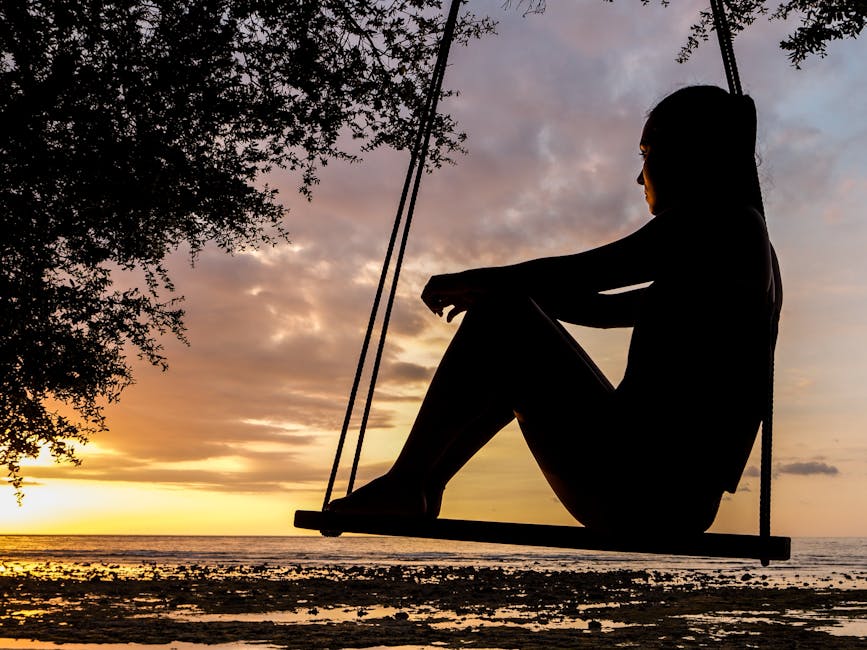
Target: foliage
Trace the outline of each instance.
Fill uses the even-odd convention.
[[[176,300],[164,298],[174,290],[163,260],[179,247],[190,251],[191,262],[209,240],[228,252],[284,240],[283,210],[273,189],[261,184],[261,175],[277,167],[297,171],[301,192],[309,196],[320,167],[333,160],[357,161],[359,154],[382,146],[406,148],[428,81],[443,21],[439,0],[0,0],[0,243],[0,460],[20,498],[20,461],[47,447],[56,459],[75,461],[74,446],[105,427],[102,409],[132,381],[127,352],[165,367],[157,337],[168,332],[183,339],[183,313]],[[462,137],[450,116],[440,115],[434,127],[431,165],[440,165],[461,148]],[[457,29],[457,42],[464,43],[494,29],[491,22],[465,13]]]
[[[785,20],[797,16],[801,22],[793,33],[780,42],[780,48],[787,52],[790,62],[797,68],[811,55],[826,57],[828,44],[832,41],[858,37],[863,29],[867,20],[867,0],[786,0],[771,11],[766,6],[766,0],[725,0],[731,30],[734,35],[752,24],[760,16],[766,15],[771,19]],[[678,60],[684,62],[701,42],[707,40],[713,24],[711,11],[701,11],[698,22],[692,26],[686,43],[680,53]]]
[[[828,45],[831,41],[857,37],[864,28],[867,17],[867,0],[785,0],[772,10],[767,7],[767,0],[724,0],[732,33],[736,34],[752,24],[760,16],[783,20],[796,16],[800,19],[800,24],[793,33],[780,43],[780,47],[787,52],[790,60],[795,67],[799,67],[811,55],[826,56]],[[683,63],[699,45],[708,39],[713,27],[712,13],[709,9],[699,12],[698,22],[692,25],[687,40],[676,59]],[[517,5],[527,13],[539,13],[544,11],[547,0],[517,0]],[[673,0],[658,0],[661,5],[669,6]],[[643,5],[651,4],[651,0],[640,0]],[[506,0],[506,6],[512,4],[511,0]]]

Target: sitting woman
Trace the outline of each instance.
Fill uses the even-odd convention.
[[[714,520],[724,491],[735,491],[752,446],[765,406],[772,322],[779,313],[781,290],[776,261],[764,223],[755,171],[755,108],[750,98],[733,96],[715,86],[683,87],[663,100],[650,113],[639,142],[643,166],[638,178],[653,218],[639,230],[621,239],[587,252],[431,277],[421,298],[436,315],[466,313],[436,372],[401,453],[389,472],[344,498],[329,503],[329,510],[341,513],[437,517],[446,484],[473,455],[514,418],[549,484],[569,512],[585,526],[614,532],[652,525],[683,533],[705,531]],[[625,376],[615,388],[558,320],[590,327],[633,327]]]

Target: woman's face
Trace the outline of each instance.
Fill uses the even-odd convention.
[[[652,117],[646,123],[643,130],[639,146],[643,164],[641,171],[637,178],[637,182],[644,187],[646,201],[651,214],[657,215],[669,207],[674,203],[674,185],[670,180],[671,174],[670,165],[665,163],[654,140],[658,140],[658,134],[654,134],[654,127]]]

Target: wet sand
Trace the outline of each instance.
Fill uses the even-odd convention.
[[[607,647],[674,648],[726,647],[867,649],[867,595],[863,575],[833,574],[822,580],[801,581],[797,575],[781,581],[760,571],[736,576],[720,572],[594,571],[521,570],[505,568],[386,566],[313,567],[309,566],[134,566],[47,563],[36,565],[0,566],[0,647],[38,647],[22,640],[68,644],[222,644],[226,647],[289,648],[293,649],[439,646],[453,648],[590,648]]]

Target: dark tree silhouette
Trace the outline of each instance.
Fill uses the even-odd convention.
[[[795,67],[799,67],[811,55],[825,57],[829,42],[859,36],[867,20],[867,0],[790,0],[771,2],[773,9],[769,8],[767,0],[724,0],[732,33],[736,34],[755,22],[758,17],[765,16],[771,19],[786,20],[796,16],[800,21],[799,27],[779,44],[787,52],[790,60]],[[708,39],[713,27],[712,13],[709,8],[699,12],[698,21],[692,25],[686,42],[677,57],[679,62],[684,62],[699,45]],[[506,5],[515,4],[527,13],[543,13],[548,0],[507,0]],[[672,5],[672,0],[658,0],[659,4],[667,6]],[[644,5],[650,5],[654,0],[639,0]],[[603,0],[610,3],[615,0]]]
[[[192,262],[207,241],[229,251],[281,241],[283,210],[273,189],[261,184],[261,175],[276,167],[297,171],[301,192],[309,196],[320,167],[335,159],[353,161],[362,153],[381,146],[405,148],[411,139],[443,23],[439,0],[147,0],[1,0],[0,5],[0,419],[0,460],[20,498],[20,461],[47,447],[56,459],[76,462],[74,446],[105,427],[103,406],[132,381],[127,351],[165,368],[158,337],[169,332],[183,340],[184,324],[163,260],[181,246],[189,250]],[[430,165],[440,165],[462,146],[452,118],[440,115],[435,123]],[[461,44],[493,30],[493,22],[465,13],[455,36]]]
[[[766,16],[773,20],[786,20],[795,17],[801,22],[790,35],[781,41],[780,48],[787,52],[790,62],[797,68],[810,56],[826,57],[828,44],[832,41],[858,37],[863,29],[867,20],[867,0],[788,0],[776,3],[776,8],[768,9],[766,0],[725,0],[732,32],[737,33],[752,24],[760,16]],[[685,61],[700,43],[708,39],[713,22],[710,10],[700,12],[699,21],[692,26],[690,35],[679,56],[680,61]],[[641,0],[646,3],[650,0]]]

